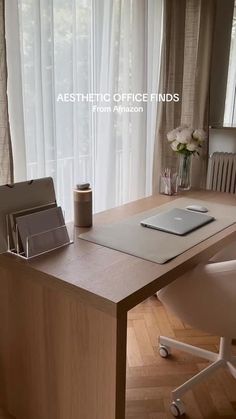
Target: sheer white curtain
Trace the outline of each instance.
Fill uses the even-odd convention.
[[[18,181],[25,172],[28,179],[47,175],[54,178],[59,203],[65,208],[67,220],[72,218],[72,188],[76,183],[90,181],[94,190],[95,211],[99,211],[146,195],[151,193],[152,163],[157,105],[153,102],[142,103],[143,112],[93,112],[93,103],[86,101],[73,102],[57,100],[59,95],[67,93],[109,93],[112,99],[114,93],[130,92],[135,93],[157,92],[158,88],[160,50],[162,27],[162,0],[13,0],[6,3],[6,17],[9,78],[8,95],[18,106],[17,119],[15,115],[17,110],[13,104],[9,111],[13,135],[13,149]],[[17,41],[20,46],[20,54],[14,54],[13,47]],[[16,120],[21,129],[17,136]],[[111,108],[117,103],[110,103]],[[20,96],[22,90],[23,102]],[[121,105],[127,105],[124,101]]]
[[[227,86],[225,103],[224,124],[226,126],[234,126],[235,128],[236,122],[236,1],[235,1],[233,18],[232,25],[231,42],[230,53],[228,73]]]

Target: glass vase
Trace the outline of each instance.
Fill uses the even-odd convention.
[[[190,190],[191,186],[191,167],[192,155],[190,154],[180,154],[179,157],[179,168],[178,177],[179,175],[178,185],[179,189],[184,190]]]

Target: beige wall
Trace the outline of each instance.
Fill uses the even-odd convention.
[[[216,151],[221,151],[225,152],[236,153],[236,128],[221,128],[219,129],[210,129],[209,136],[209,155]]]

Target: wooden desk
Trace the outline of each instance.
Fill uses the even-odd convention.
[[[125,419],[127,311],[200,262],[207,260],[225,245],[236,239],[236,223],[164,265],[156,264],[78,239],[68,247],[26,262],[10,254],[1,254],[0,259],[0,271],[1,275],[0,290],[0,404],[18,419]],[[140,200],[96,215],[95,223],[108,223],[168,202],[174,197],[156,196]],[[236,204],[236,197],[232,195],[203,192],[190,192],[189,197],[231,204]]]

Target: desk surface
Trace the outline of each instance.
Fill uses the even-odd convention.
[[[76,229],[75,243],[65,248],[60,249],[43,256],[27,261],[10,254],[1,254],[0,263],[8,266],[10,262],[12,268],[24,270],[32,281],[35,274],[35,280],[47,281],[50,286],[62,288],[75,293],[81,298],[105,311],[114,312],[115,315],[128,310],[194,266],[201,261],[206,261],[225,245],[236,239],[236,223],[210,238],[195,246],[166,264],[160,265],[76,238],[83,229]],[[146,198],[97,214],[94,218],[94,224],[110,223],[163,204],[181,196],[171,197],[159,195]],[[204,191],[198,191],[183,194],[193,198],[228,204],[236,204],[236,196],[227,194]]]

